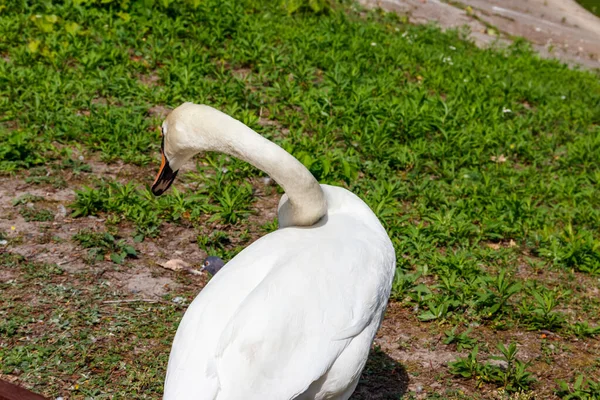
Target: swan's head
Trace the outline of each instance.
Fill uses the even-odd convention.
[[[222,113],[208,106],[189,103],[184,103],[172,111],[162,124],[161,129],[162,138],[161,151],[162,160],[160,168],[152,187],[153,194],[158,196],[164,193],[174,181],[181,166],[195,155],[201,152],[214,150],[214,126]]]

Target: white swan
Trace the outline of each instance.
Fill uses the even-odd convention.
[[[241,252],[221,269],[191,303],[178,328],[171,350],[164,390],[164,400],[243,400],[348,399],[355,389],[386,307],[395,267],[395,254],[391,241],[376,216],[360,198],[344,188],[319,184],[303,165],[283,149],[259,135],[244,124],[209,106],[185,103],[170,113],[163,124],[162,165],[152,188],[154,194],[160,195],[170,186],[179,168],[197,153],[208,151],[222,152],[246,161],[269,174],[285,191],[278,208],[279,229],[259,239]]]

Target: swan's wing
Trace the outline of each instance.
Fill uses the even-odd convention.
[[[215,350],[222,334],[232,317],[244,300],[260,283],[274,266],[278,265],[279,255],[273,251],[273,246],[278,247],[295,239],[293,232],[287,232],[283,235],[278,231],[260,239],[245,249],[220,270],[200,292],[190,305],[180,323],[175,336],[170,354],[163,400],[216,400],[220,385],[214,363]]]
[[[351,240],[346,235],[344,241],[329,237],[322,241],[323,245],[301,248],[293,254],[288,254],[289,259],[280,260],[281,265],[270,273],[253,292],[248,295],[231,320],[220,339],[215,359],[215,366],[220,385],[217,399],[273,399],[282,400],[293,399],[325,374],[351,340],[367,326],[386,300],[389,293],[382,293],[381,288],[386,285],[380,274],[371,273],[381,267],[371,269],[369,264],[384,262],[383,258],[371,241]]]
[[[342,217],[330,216],[328,224],[321,229],[308,230],[291,228],[276,231],[256,241],[233,259],[215,276],[190,305],[177,331],[170,356],[165,385],[164,400],[207,400],[268,399],[281,400],[292,399],[325,373],[343,350],[369,323],[374,316],[379,320],[388,295],[394,268],[394,253],[389,239]]]

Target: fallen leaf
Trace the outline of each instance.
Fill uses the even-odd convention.
[[[180,259],[173,259],[163,263],[157,263],[162,267],[176,272],[181,271],[185,271],[191,274],[196,275],[202,275],[203,273],[190,267],[190,264]]]
[[[172,259],[162,264],[158,264],[164,268],[169,269],[174,271],[178,271],[185,270],[190,268],[190,265],[186,262],[180,259]]]

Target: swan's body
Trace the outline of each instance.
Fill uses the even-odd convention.
[[[375,215],[356,195],[342,188],[318,184],[306,169],[290,155],[237,121],[209,107],[187,103],[172,112],[163,126],[165,133],[164,156],[174,172],[192,155],[203,150],[219,150],[246,160],[270,174],[286,190],[279,207],[280,229],[261,238],[241,252],[213,277],[188,308],[177,331],[170,356],[165,385],[164,400],[235,400],[348,399],[355,389],[386,307],[395,267],[395,255],[390,239]],[[160,193],[165,190],[161,171],[154,185]],[[193,144],[194,138],[201,135],[205,138]]]

